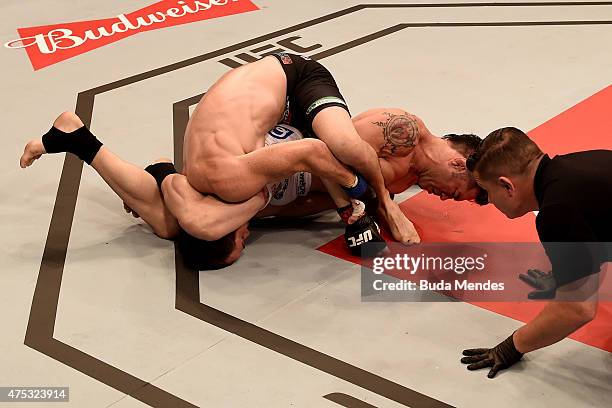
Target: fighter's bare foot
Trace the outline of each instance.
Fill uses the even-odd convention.
[[[20,159],[20,167],[25,168],[33,164],[33,162],[46,153],[41,138],[37,139],[34,139],[28,142]],[[71,112],[64,112],[55,119],[53,126],[64,132],[69,133],[78,129],[84,125],[77,115]]]
[[[42,154],[46,153],[41,139],[35,139],[28,142],[25,147],[22,155],[20,159],[20,167],[25,168],[29,166],[36,160],[42,156]]]

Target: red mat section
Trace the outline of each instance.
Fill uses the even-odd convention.
[[[423,242],[531,242],[538,241],[533,213],[517,219],[509,220],[492,206],[480,207],[474,204],[464,202],[442,201],[437,197],[429,195],[423,192],[404,202],[400,206],[402,210],[413,222],[421,235]],[[538,143],[542,149],[551,156],[577,151],[595,149],[612,149],[612,85],[608,87],[529,132],[530,137]],[[600,302],[596,319],[572,335],[571,338],[589,345],[612,352],[612,303]],[[537,315],[546,303],[524,302],[484,303],[473,303],[483,308],[520,321],[527,322]],[[345,247],[343,239],[339,237],[318,249],[323,252],[354,263],[359,264],[360,258],[351,256]],[[386,234],[385,239],[391,238]]]

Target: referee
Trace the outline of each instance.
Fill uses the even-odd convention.
[[[531,299],[557,298],[548,304],[537,317],[520,328],[496,347],[464,350],[461,362],[470,370],[491,367],[487,377],[493,378],[499,370],[506,369],[520,360],[524,354],[557,343],[595,318],[597,307],[597,287],[602,264],[612,261],[609,244],[612,240],[612,150],[594,150],[549,157],[521,130],[511,127],[506,127],[493,132],[484,139],[478,151],[468,158],[467,165],[479,184],[488,194],[489,202],[511,219],[522,216],[531,211],[539,211],[536,220],[537,231],[552,265],[552,271],[548,273],[533,269],[519,277],[537,290],[528,294]]]

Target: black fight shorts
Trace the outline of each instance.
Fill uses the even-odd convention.
[[[316,115],[322,110],[328,107],[337,106],[346,110],[350,114],[348,106],[339,90],[337,85],[331,73],[321,64],[304,56],[286,53],[272,54],[281,64],[287,79],[287,98],[285,111],[279,123],[288,124],[306,132],[305,136],[316,137],[312,129],[312,123]]]

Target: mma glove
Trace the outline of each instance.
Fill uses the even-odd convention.
[[[552,272],[545,273],[537,269],[529,269],[526,274],[519,274],[519,279],[527,284],[536,290],[529,293],[528,298],[533,300],[542,299],[554,299],[556,295],[557,284]]]
[[[482,348],[462,350],[465,357],[461,358],[461,363],[468,364],[467,369],[471,371],[489,367],[491,367],[487,377],[493,379],[499,371],[510,367],[522,359],[523,354],[518,351],[515,346],[513,340],[513,334],[501,343],[490,349]]]
[[[372,256],[376,255],[386,248],[386,242],[381,236],[379,227],[372,217],[366,214],[353,223],[346,226],[344,237],[345,238],[345,242],[351,253],[356,256],[361,256],[365,245],[367,244],[369,250],[367,254]]]

